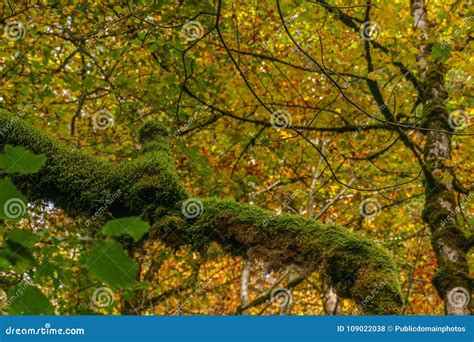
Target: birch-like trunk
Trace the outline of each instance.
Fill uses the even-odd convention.
[[[470,314],[470,301],[472,290],[472,281],[469,277],[469,271],[466,256],[468,242],[456,218],[456,213],[460,210],[453,185],[454,179],[452,166],[451,141],[453,128],[449,124],[449,115],[446,105],[448,98],[448,94],[445,88],[444,80],[447,69],[443,62],[430,56],[430,48],[427,12],[424,0],[412,0],[412,11],[416,28],[422,32],[419,41],[420,55],[418,59],[420,75],[422,83],[423,127],[427,129],[424,150],[425,176],[425,204],[423,212],[423,218],[430,228],[432,236],[431,240],[433,248],[436,254],[438,269],[433,279],[433,283],[439,294],[444,300],[446,313],[450,315],[461,315]]]

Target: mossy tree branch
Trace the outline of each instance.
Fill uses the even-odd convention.
[[[36,175],[14,177],[13,181],[30,200],[49,200],[72,216],[92,216],[101,208],[108,195],[120,190],[121,195],[107,208],[114,217],[139,215],[150,223],[152,229],[146,238],[162,240],[170,245],[188,245],[197,249],[205,249],[210,242],[217,242],[229,253],[263,260],[277,268],[296,264],[303,271],[318,269],[341,297],[355,300],[367,314],[400,314],[403,303],[397,270],[390,255],[374,243],[335,225],[327,225],[296,215],[275,216],[259,207],[215,199],[196,199],[200,215],[183,215],[182,206],[188,196],[175,171],[168,144],[165,130],[153,123],[146,124],[140,131],[141,155],[133,160],[114,164],[76,150],[65,147],[49,136],[5,112],[0,112],[0,150],[7,144],[23,146],[34,152],[48,156],[47,164]]]

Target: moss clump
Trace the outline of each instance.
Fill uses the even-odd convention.
[[[160,151],[164,152],[168,155],[170,155],[169,140],[169,135],[167,131],[162,124],[156,121],[149,121],[142,126],[139,131],[139,141],[145,151]]]
[[[403,306],[403,300],[396,267],[390,255],[374,243],[335,225],[327,225],[295,215],[287,215],[275,216],[269,212],[257,207],[218,199],[204,199],[202,213],[198,218],[189,220],[184,235],[201,244],[207,242],[216,241],[234,253],[237,250],[244,251],[248,256],[261,259],[275,266],[296,265],[304,269],[318,268],[334,287],[340,296],[353,299],[360,305],[364,304],[364,311],[374,314],[398,314]],[[377,286],[381,287],[380,291],[376,291]],[[366,298],[373,298],[369,302]]]
[[[82,152],[65,147],[49,136],[19,120],[14,119],[5,112],[0,112],[0,127],[8,127],[7,133],[0,135],[0,149],[6,144],[23,146],[35,153],[47,155],[47,163],[36,175],[24,177],[16,176],[13,180],[30,199],[39,199],[50,200],[73,216],[81,214],[91,216],[104,205],[105,200],[112,194],[120,192],[120,196],[112,203],[108,209],[114,216],[141,215],[147,205],[156,206],[171,206],[187,197],[186,193],[174,169],[174,162],[169,153],[169,148],[163,136],[155,134],[164,132],[155,125],[145,125],[141,135],[143,143],[143,153],[132,161],[126,161],[116,164],[104,161]]]

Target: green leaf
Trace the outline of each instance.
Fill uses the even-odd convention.
[[[36,242],[37,238],[38,237],[34,234],[28,231],[18,229],[7,233],[7,237],[8,239],[17,243],[27,248],[29,248],[33,247]]]
[[[112,58],[116,60],[118,60],[119,59],[122,52],[122,49],[118,48],[120,49],[112,49],[109,53]]]
[[[26,216],[26,207],[27,201],[26,197],[22,194],[8,178],[0,179],[0,219],[7,219],[15,221],[18,221]]]
[[[444,44],[434,43],[432,47],[431,54],[432,58],[436,60],[440,60],[442,61],[448,59],[450,55],[451,51],[451,47],[449,45],[442,43]]]
[[[8,290],[9,313],[12,315],[55,315],[54,307],[44,294],[36,287],[26,284],[20,284]]]
[[[6,145],[4,154],[0,155],[0,168],[4,169],[5,173],[10,173],[29,174],[36,173],[45,163],[47,158],[42,155],[36,155],[26,149],[22,147],[14,147],[10,145]]]
[[[42,79],[42,83],[43,85],[47,85],[51,82],[52,78],[51,74],[46,74],[44,78]]]
[[[30,268],[34,267],[36,263],[34,258],[29,249],[24,247],[24,246],[13,241],[6,239],[4,247],[0,252],[0,256],[8,259],[11,264],[15,265],[15,272],[21,272],[25,271]]]
[[[5,270],[12,266],[12,265],[8,259],[3,257],[4,256],[0,256],[0,270]]]
[[[135,278],[138,272],[138,263],[134,261],[128,256],[126,254],[121,246],[118,242],[111,240],[107,240],[103,241],[96,241],[86,260],[88,270],[97,278],[101,281],[113,287],[120,288],[130,287],[136,283],[136,279]]]
[[[113,236],[130,235],[135,241],[139,241],[145,233],[149,231],[149,224],[138,217],[125,217],[127,218],[122,218],[108,221],[102,228],[102,233],[106,235]]]

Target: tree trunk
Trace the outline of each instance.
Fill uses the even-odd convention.
[[[322,287],[323,293],[322,292],[323,299],[322,297],[324,311],[326,315],[340,315],[341,313],[341,303],[337,295],[337,294],[330,285],[328,285],[323,279],[322,283]]]
[[[241,303],[240,301],[240,307],[246,308],[241,311],[242,316],[243,315],[248,315],[249,313],[249,308],[247,308],[247,307],[249,303],[249,288],[248,290],[249,284],[250,274],[251,264],[249,260],[245,259],[244,258],[242,271],[241,275],[240,292]]]
[[[424,0],[412,0],[411,8],[416,28],[421,32],[419,43],[420,53],[418,59],[420,75],[422,81],[421,100],[423,107],[423,119],[422,126],[427,129],[424,150],[425,194],[425,204],[423,212],[423,218],[430,228],[432,245],[437,257],[438,268],[432,282],[445,302],[446,313],[450,315],[457,315],[470,314],[469,306],[472,289],[472,282],[468,277],[469,272],[466,255],[466,249],[469,244],[457,221],[456,216],[458,209],[454,188],[454,172],[451,166],[452,159],[451,152],[451,136],[452,129],[449,124],[449,115],[446,105],[448,95],[444,85],[446,66],[439,60],[433,58],[430,54],[428,20]]]
[[[472,289],[466,254],[466,249],[468,241],[461,228],[455,215],[459,209],[453,186],[453,171],[451,165],[451,138],[448,112],[446,108],[447,94],[444,87],[444,66],[439,62],[430,62],[426,71],[423,100],[424,112],[424,127],[431,130],[426,133],[426,141],[424,149],[424,159],[426,168],[425,177],[425,205],[423,213],[423,220],[429,225],[432,236],[431,242],[437,257],[438,269],[434,277],[433,282],[439,294],[445,301],[446,313],[452,315],[470,314],[469,305]]]

